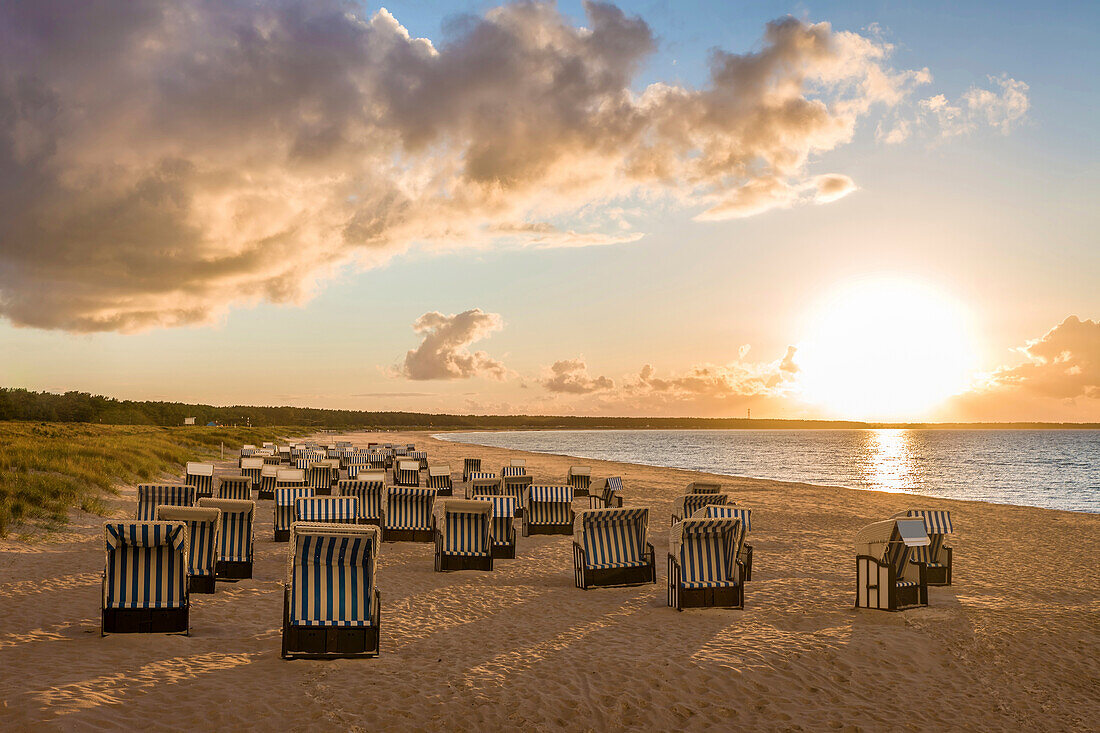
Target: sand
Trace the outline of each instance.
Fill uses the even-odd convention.
[[[169,729],[268,728],[303,730],[562,728],[579,730],[638,729],[861,730],[959,728],[990,730],[1098,730],[1100,722],[1100,516],[721,476],[737,503],[753,509],[754,568],[743,611],[708,609],[677,612],[665,606],[668,509],[685,484],[702,473],[525,453],[535,481],[560,483],[572,462],[593,466],[593,476],[622,475],[628,506],[649,506],[659,569],[657,585],[583,591],[574,588],[570,537],[520,537],[518,559],[497,561],[492,572],[435,573],[430,544],[383,544],[377,576],[383,599],[381,656],[372,660],[280,660],[282,583],[287,545],[272,542],[272,502],[259,503],[254,580],[219,584],[217,594],[192,596],[191,635],[101,635],[99,631],[100,576],[103,562],[102,518],[76,512],[62,534],[0,542],[0,728],[114,729],[152,724]],[[930,607],[892,613],[854,609],[854,532],[863,525],[914,505],[951,509],[956,526],[954,586],[930,589]],[[492,471],[520,452],[438,441],[423,433],[388,433],[384,441],[411,441],[460,473],[462,456],[479,456]],[[137,500],[132,486],[110,503],[117,517],[131,517]],[[365,445],[366,433],[349,438]]]

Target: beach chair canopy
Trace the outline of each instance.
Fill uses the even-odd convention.
[[[568,473],[569,476],[591,476],[591,469],[589,466],[579,465],[570,466]]]
[[[252,478],[248,476],[224,476],[219,478],[218,496],[222,498],[249,499],[251,495],[252,485]]]
[[[674,501],[672,511],[673,515],[682,519],[691,516],[704,507],[712,505],[729,505],[729,496],[725,494],[697,493],[691,493],[679,497]]]
[[[481,495],[474,498],[474,500],[490,504],[492,508],[492,519],[493,523],[492,540],[494,545],[510,545],[510,531],[516,513],[517,501],[513,496],[495,496]]]
[[[911,509],[898,515],[899,517],[904,516],[924,519],[926,531],[929,535],[942,535],[953,534],[953,526],[950,511],[942,510]]]
[[[385,470],[360,470],[357,474],[356,479],[362,481],[385,483]]]
[[[513,477],[525,475],[526,471],[524,466],[503,466],[500,474],[502,478],[507,477]]]
[[[487,555],[491,553],[493,530],[493,506],[485,501],[475,500],[450,499],[436,502],[433,512],[436,527],[442,534],[442,548],[444,554],[471,557]]]
[[[738,537],[743,534],[740,519],[735,517],[690,517],[673,525],[669,537],[669,552],[680,563],[681,581],[684,588],[709,588],[728,587],[739,582],[736,563]]]
[[[188,573],[193,576],[214,576],[218,553],[218,541],[221,522],[221,509],[210,507],[191,507],[159,506],[157,510],[157,521],[166,522],[182,522],[188,529]]]
[[[400,460],[399,463],[399,470],[404,471],[419,472],[419,462],[412,460]]]
[[[540,485],[531,485],[526,488],[523,501],[528,524],[564,524],[569,522],[573,519],[571,515],[571,506],[574,496],[573,488],[568,486]]]
[[[435,490],[427,488],[392,486],[387,489],[384,520],[386,529],[413,530],[430,530],[433,508],[436,496]]]
[[[691,516],[697,518],[738,518],[741,522],[741,528],[742,534],[748,533],[751,529],[751,509],[741,508],[731,505],[721,505],[709,504],[694,512]]]
[[[240,466],[242,470],[262,470],[265,464],[262,457],[245,457],[240,460]]]
[[[330,523],[357,523],[360,514],[359,499],[355,496],[316,496],[299,498],[295,502],[295,522]]]
[[[276,481],[279,483],[294,484],[301,484],[305,482],[305,470],[296,469],[278,469],[276,475]]]
[[[212,463],[188,462],[186,464],[186,475],[203,476],[213,476],[214,472],[214,467]]]
[[[723,485],[717,482],[699,481],[695,481],[688,484],[685,491],[686,494],[706,493],[713,494],[720,493]]]
[[[379,532],[378,528],[368,525],[317,524],[303,522],[294,524],[291,530],[287,572],[287,581],[291,588],[289,618],[291,624],[298,626],[332,626],[353,627],[370,625],[375,584],[375,571]]]
[[[184,522],[166,521],[142,521],[138,522],[108,522],[104,524],[106,553],[103,589],[103,607],[107,609],[163,609],[184,607],[188,601],[188,530]]]
[[[222,514],[222,525],[219,532],[220,537],[219,560],[231,562],[248,562],[252,560],[255,503],[250,500],[242,500],[201,498],[198,506],[219,508]]]
[[[138,504],[136,518],[140,521],[150,521],[155,519],[157,507],[161,505],[186,506],[191,506],[195,504],[196,496],[196,487],[189,485],[143,484],[137,486]]]
[[[868,524],[858,532],[855,539],[856,555],[865,555],[880,559],[884,558],[891,542],[899,542],[910,548],[927,546],[930,542],[922,519],[893,518]]]
[[[647,548],[648,508],[603,508],[581,511],[574,520],[574,541],[584,549],[586,554],[586,567],[593,569],[603,569],[641,566],[647,564],[646,552]]]
[[[449,464],[433,464],[428,467],[428,476],[445,476],[449,478],[451,476],[452,472],[451,468]]]
[[[469,477],[471,481],[476,480],[493,480],[497,478],[495,473],[491,472],[472,472]]]
[[[337,489],[340,496],[358,498],[360,519],[375,521],[381,519],[383,511],[385,488],[381,475],[375,480],[369,480],[362,478],[365,472],[361,472],[357,478],[338,481]]]
[[[266,477],[274,479],[278,477],[279,472],[288,469],[282,469],[275,465],[265,463],[261,468],[261,477]]]

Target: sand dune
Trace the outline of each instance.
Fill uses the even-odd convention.
[[[721,478],[738,503],[753,509],[754,568],[744,611],[696,610],[678,613],[665,606],[665,563],[669,509],[694,472],[585,460],[596,476],[622,475],[628,505],[649,505],[658,565],[658,585],[581,591],[574,588],[570,537],[520,537],[518,559],[497,561],[493,572],[434,573],[431,545],[404,543],[382,545],[378,575],[383,600],[381,656],[375,660],[283,661],[278,657],[286,545],[272,542],[272,502],[259,503],[254,580],[219,584],[216,596],[192,596],[192,636],[99,635],[99,580],[103,561],[102,518],[76,512],[63,535],[0,542],[0,728],[113,729],[154,724],[172,729],[276,727],[292,730],[447,729],[474,730],[505,726],[591,730],[623,728],[665,729],[858,730],[965,728],[988,730],[1098,730],[1100,721],[1100,516],[757,480]],[[860,526],[914,505],[952,510],[958,530],[954,587],[930,589],[930,607],[896,614],[855,610],[853,535]],[[437,441],[424,434],[390,434],[385,441],[411,441],[460,472],[462,456],[480,456],[492,471],[517,452]],[[559,483],[575,459],[527,453],[528,471],[539,481]],[[136,502],[131,486],[109,505],[118,517],[131,516]]]

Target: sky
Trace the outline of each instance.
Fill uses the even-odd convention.
[[[0,385],[50,391],[78,390],[131,399],[469,413],[708,416],[966,421],[1100,421],[1100,239],[1097,235],[1100,8],[1089,4],[956,3],[505,3],[183,2],[106,0],[95,5],[0,3]]]

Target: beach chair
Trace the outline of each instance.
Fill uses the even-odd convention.
[[[419,468],[422,470],[428,468],[427,451],[417,451],[409,449],[405,457],[409,460],[415,460],[419,462]]]
[[[394,456],[399,458],[407,455],[408,451],[407,447],[401,446],[396,446],[389,448]]]
[[[342,467],[346,469],[348,478],[355,479],[360,471],[372,469],[371,465],[365,456],[354,455],[345,458],[341,460]]]
[[[409,443],[405,446],[408,451],[415,451],[416,449],[415,444],[413,443]]]
[[[954,533],[950,512],[945,510],[931,510],[915,509],[900,513],[897,517],[923,518],[930,543],[927,547],[913,547],[910,563],[924,563],[927,569],[926,576],[928,586],[951,586],[952,580],[953,548],[944,544],[947,535]]]
[[[394,465],[393,472],[393,484],[396,486],[415,487],[419,486],[419,473],[420,467],[418,461],[400,460]]]
[[[321,461],[310,462],[306,470],[306,484],[314,488],[318,496],[331,494],[332,486],[339,477],[339,470],[329,459]]]
[[[264,455],[262,458],[264,465],[279,466],[287,462],[282,455]]]
[[[216,570],[217,580],[236,580],[252,578],[253,569],[253,556],[255,503],[250,501],[204,498],[198,501],[198,506],[217,508],[221,510],[221,524],[219,528],[219,552]]]
[[[311,464],[324,462],[327,458],[325,451],[310,450],[302,452],[294,461],[295,468],[306,472]]]
[[[373,469],[386,471],[390,469],[393,464],[393,455],[386,452],[376,451],[366,455],[368,465]]]
[[[656,582],[655,552],[647,538],[648,524],[648,508],[609,508],[584,510],[576,516],[573,526],[573,551],[576,588],[634,585]]]
[[[379,651],[380,597],[375,578],[379,533],[378,527],[342,524],[315,524],[302,522],[292,527],[284,599],[281,657],[376,657]]]
[[[512,496],[516,501],[516,505],[517,517],[523,517],[523,504],[524,498],[527,488],[533,484],[533,477],[525,474],[524,475],[503,477],[501,480],[500,494],[504,496]]]
[[[140,484],[137,488],[138,504],[135,518],[140,521],[155,521],[157,506],[163,505],[180,506],[194,506],[196,499],[196,490],[194,486],[186,485]]]
[[[374,480],[363,478],[367,472],[360,474],[360,478],[341,480],[338,483],[337,489],[340,496],[354,497],[358,498],[359,514],[358,523],[382,526],[385,489],[382,474]]]
[[[700,509],[709,505],[724,505],[731,504],[728,495],[724,494],[700,493],[689,493],[677,498],[672,505],[670,524],[673,524],[696,513]]]
[[[294,509],[294,522],[348,524],[359,524],[360,509],[358,496],[315,496],[298,498],[295,502]]]
[[[738,536],[742,534],[740,518],[734,517],[706,517],[694,516],[677,523],[670,529],[668,563],[668,605],[680,611],[685,608],[712,607],[744,609],[744,587],[741,581],[741,567],[737,559]]]
[[[502,467],[500,474],[501,478],[510,477],[521,476],[526,474],[525,466],[520,466],[511,465]]]
[[[196,498],[209,497],[213,495],[213,481],[214,465],[210,463],[186,462],[185,483],[196,488]]]
[[[292,488],[309,486],[306,481],[305,470],[301,469],[291,469],[279,469],[276,474],[276,478],[274,488]]]
[[[189,633],[188,550],[188,531],[184,522],[140,521],[136,522],[106,522],[104,526],[106,548],[101,601],[101,634],[116,633]]]
[[[435,503],[433,514],[433,525],[435,532],[435,571],[442,572],[464,570],[480,570],[491,571],[493,558],[492,550],[493,508],[489,502],[477,500],[451,499]]]
[[[218,498],[245,500],[251,499],[251,495],[253,482],[249,476],[226,476],[218,478],[218,485],[217,494]]]
[[[258,449],[255,445],[243,445],[240,451],[240,457],[250,457],[255,455]]]
[[[261,447],[266,450],[274,452],[276,449],[276,444],[272,442],[268,442],[264,441],[266,442],[262,442]]]
[[[722,488],[722,484],[716,482],[702,481],[694,481],[686,485],[685,494],[716,494],[721,492]]]
[[[188,560],[187,565],[189,593],[210,594],[215,593],[215,577],[221,513],[218,508],[165,506],[157,507],[157,522],[182,522],[187,529],[188,549]]]
[[[278,462],[273,465],[286,464],[290,464],[290,458],[291,450],[289,446],[279,446],[277,452]]]
[[[469,481],[471,474],[482,472],[482,463],[480,458],[465,458],[463,462],[463,482]]]
[[[909,563],[914,548],[927,547],[930,543],[923,520],[919,518],[894,518],[870,524],[859,531],[855,539],[857,582],[856,607],[894,611],[928,604],[926,574],[926,566],[922,563]]]
[[[589,502],[591,509],[602,508],[614,508],[623,506],[623,500],[621,493],[623,489],[621,477],[609,477],[599,481],[594,487],[590,487]]]
[[[729,505],[711,505],[703,506],[691,516],[698,518],[737,518],[741,524],[737,535],[736,554],[737,559],[741,566],[740,573],[742,582],[752,581],[753,547],[745,541],[751,529],[751,518],[752,510]]]
[[[574,514],[572,509],[573,491],[571,486],[532,485],[527,488],[523,503],[522,533],[524,537],[533,534],[556,534],[569,535],[573,534]]]
[[[315,496],[315,491],[312,487],[301,486],[280,488],[274,490],[274,511],[273,518],[274,542],[285,542],[289,540],[291,526],[294,520],[295,503],[298,499]]]
[[[438,496],[453,496],[453,486],[451,468],[448,464],[437,464],[427,467],[428,471],[426,481],[426,486],[436,490]]]
[[[494,496],[501,495],[501,481],[497,478],[495,474],[486,472],[476,472],[471,474],[466,487],[466,499],[472,499],[482,496]]]
[[[261,481],[261,474],[264,464],[264,457],[253,456],[240,459],[240,468],[242,475],[249,477],[252,482],[253,488],[259,489]]]
[[[574,488],[574,497],[588,496],[591,483],[591,469],[589,466],[575,465],[569,468],[566,478],[566,484]]]
[[[493,525],[492,536],[492,555],[494,559],[514,559],[516,555],[516,532],[513,520],[516,516],[517,501],[512,497],[507,496],[479,495],[476,500],[491,504]]]
[[[413,487],[392,486],[387,490],[383,515],[383,526],[382,539],[386,542],[402,541],[425,542],[434,542],[434,533],[432,527],[432,513],[436,495],[433,489]]]
[[[261,470],[257,498],[261,500],[269,500],[273,498],[279,472],[288,469],[282,469],[275,465],[270,465],[265,463]]]

